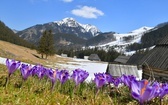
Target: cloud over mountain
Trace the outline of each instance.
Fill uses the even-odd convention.
[[[95,18],[95,19],[99,16],[103,16],[104,14],[100,9],[99,11],[96,7],[84,6],[78,6],[78,8],[76,9],[74,9],[70,12],[73,14],[77,16],[79,16],[85,18]]]

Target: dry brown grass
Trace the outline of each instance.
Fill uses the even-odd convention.
[[[37,53],[36,50],[34,50],[20,46],[14,44],[8,43],[10,42],[0,41],[0,57],[2,57],[18,60],[25,62],[36,64],[49,65],[56,64],[54,63],[60,62],[65,63],[69,61],[71,59],[61,57],[57,55],[56,55],[49,57],[47,58],[49,59],[41,59],[40,56],[41,58],[40,54]]]

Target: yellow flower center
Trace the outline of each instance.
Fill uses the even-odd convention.
[[[141,90],[140,95],[142,96],[144,93],[146,89],[146,87],[148,83],[148,81],[146,79],[144,82],[144,86]]]

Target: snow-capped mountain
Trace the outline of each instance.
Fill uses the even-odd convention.
[[[84,39],[88,39],[93,37],[97,35],[102,32],[96,27],[96,26],[88,24],[82,24],[76,21],[75,19],[71,18],[65,18],[59,21],[56,21],[43,24],[39,24],[28,28],[24,30],[17,32],[18,35],[26,40],[30,41],[31,42],[36,42],[41,36],[44,30],[52,30],[53,34],[59,33],[64,34],[71,34],[76,35],[76,36]]]
[[[143,35],[153,29],[153,27],[149,27],[143,26],[145,27],[142,27],[138,29],[132,31],[128,33],[122,33],[124,34],[117,33],[113,34],[115,39],[115,40],[112,41],[104,44],[100,44],[96,46],[88,46],[91,48],[98,47],[105,50],[108,50],[108,48],[112,47],[119,52],[123,53],[127,53],[125,47],[126,49],[126,45],[127,46],[134,43],[141,43],[141,39],[142,35]]]
[[[64,25],[68,27],[76,27],[80,26],[78,22],[76,22],[74,18],[65,18],[60,21],[54,21],[55,24],[56,22],[59,26]]]
[[[73,18],[65,18],[60,21],[55,21],[53,22],[59,25],[60,26],[73,27],[76,28],[74,27],[80,28],[78,27],[82,28],[79,30],[84,33],[91,33],[93,37],[94,36],[95,36],[99,34],[100,33],[102,32],[96,27],[96,26],[88,24],[82,24],[78,22]]]
[[[167,23],[163,25],[161,26],[163,27],[149,27],[145,26],[127,33],[117,33],[113,31],[109,32],[101,32],[96,26],[89,24],[82,24],[76,21],[75,19],[71,18],[65,18],[59,21],[56,21],[43,24],[39,24],[26,29],[22,31],[17,32],[18,35],[24,39],[25,39],[36,44],[45,30],[52,30],[55,39],[54,40],[57,46],[63,44],[64,48],[66,46],[76,48],[78,47],[79,49],[83,46],[85,48],[89,46],[91,48],[98,47],[102,49],[107,50],[113,47],[116,51],[127,54],[126,49],[127,46],[127,50],[131,51],[140,49],[141,48],[145,48],[155,45],[153,43],[157,42],[160,38],[156,38],[159,37],[166,35],[168,26]],[[138,49],[135,49],[136,45],[137,44],[135,44],[134,48],[128,48],[128,46],[134,43],[141,43],[142,42],[143,47],[142,46],[138,47]],[[149,35],[151,40],[147,40]],[[144,44],[144,41],[148,43]],[[156,42],[151,42],[154,40]],[[157,35],[153,35],[156,33]],[[160,35],[160,33],[164,33],[162,34]],[[150,42],[150,46],[145,45],[149,45]],[[159,33],[160,36],[158,36]]]
[[[98,34],[102,32],[95,26],[90,24],[83,24],[79,23],[73,18],[64,18],[64,19],[60,21],[56,21],[53,23],[56,23],[60,26],[64,25],[62,26],[73,27],[81,27],[81,32],[86,33],[90,33],[94,36],[98,35]]]
[[[102,32],[98,29],[97,28],[96,26],[89,24],[80,24],[86,31],[87,32],[91,32],[93,36],[96,36]]]

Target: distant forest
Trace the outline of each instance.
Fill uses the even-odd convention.
[[[145,34],[141,37],[141,43],[139,44],[140,43],[135,43],[128,46],[127,45],[127,49],[126,47],[127,51],[140,50],[138,49],[147,48],[157,44],[161,39],[168,35],[168,25],[166,25],[164,26],[152,31]]]
[[[72,57],[76,56],[78,58],[84,58],[84,56],[90,56],[92,54],[98,54],[99,58],[100,56],[101,61],[109,62],[113,62],[115,58],[117,58],[120,54],[116,51],[113,49],[108,50],[107,52],[103,50],[98,49],[98,48],[91,49],[87,48],[89,49],[74,51],[76,50],[71,49],[69,50],[61,49],[57,50],[57,54],[61,55],[63,53],[68,55],[68,57]]]
[[[18,45],[30,48],[35,48],[34,45],[31,44],[21,38],[17,35],[9,28],[1,21],[0,22],[0,40],[5,41]]]

